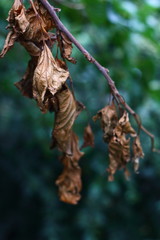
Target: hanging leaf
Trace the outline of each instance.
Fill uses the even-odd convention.
[[[125,110],[119,120],[116,109],[116,107],[113,102],[111,105],[107,106],[99,111],[96,116],[93,117],[94,122],[98,119],[100,119],[102,128],[104,133],[104,141],[108,143],[109,159],[109,166],[107,169],[109,175],[108,177],[109,181],[113,181],[115,172],[119,169],[124,169],[124,173],[127,179],[129,175],[129,172],[127,168],[127,163],[131,160],[130,151],[130,138],[127,138],[127,136],[130,136],[136,139],[134,140],[133,145],[133,151],[134,155],[133,159],[135,171],[137,171],[140,157],[143,157],[143,152],[140,143],[139,139],[136,132],[132,127],[130,123],[128,114]]]
[[[113,102],[112,104],[105,107],[98,112],[93,118],[94,122],[95,121],[99,119],[100,119],[101,123],[101,126],[103,130],[104,134],[103,138],[105,142],[109,142],[109,141],[113,134],[113,130],[117,124],[118,118],[116,110],[116,107]]]
[[[110,181],[114,180],[113,176],[117,170],[122,168],[126,168],[126,163],[130,161],[130,139],[126,139],[124,134],[120,135],[122,136],[117,137],[116,134],[116,132],[110,141],[108,145],[109,155],[109,166],[107,170],[109,174],[109,181]]]
[[[29,22],[26,17],[26,11],[24,7],[21,9],[21,11],[19,15],[15,17],[15,22],[17,25],[17,27],[21,33],[24,33],[28,27],[29,26]]]
[[[7,36],[5,42],[4,46],[1,52],[0,57],[3,58],[4,56],[13,46],[18,37],[17,33],[15,33],[12,31],[10,31]]]
[[[76,61],[72,56],[71,58],[72,50],[72,43],[65,34],[66,33],[60,32],[60,38],[58,38],[59,42],[59,44],[61,52],[62,57],[75,64],[76,62]]]
[[[21,12],[21,11],[24,7],[21,1],[22,0],[15,0],[13,5],[12,6],[12,7],[9,12],[8,15],[7,21],[12,24],[13,23],[15,23],[15,17],[17,17]]]
[[[69,72],[64,69],[59,67],[50,50],[47,46],[48,45],[44,44],[44,48],[39,58],[37,66],[34,73],[33,80],[33,95],[34,97],[37,101],[39,108],[40,106],[41,111],[44,111],[44,98],[47,90],[53,95],[60,89],[67,79],[69,75]]]
[[[35,6],[38,13],[38,15],[36,15],[34,10],[32,7],[27,10],[26,12],[26,16],[29,23],[29,26],[23,36],[25,40],[32,41],[40,42],[40,41],[49,39],[49,35],[47,32],[53,28],[55,27],[55,26],[51,17],[48,12],[46,10],[42,11],[42,9],[45,9],[37,3],[35,1]],[[41,11],[44,12],[42,14]]]
[[[61,91],[57,93],[55,97],[57,98],[58,102],[58,110],[55,114],[55,124],[54,129],[52,135],[53,139],[53,143],[51,147],[58,146],[59,150],[65,153],[70,154],[71,154],[70,144],[71,130],[75,120],[81,111],[83,110],[84,106],[80,105],[80,103],[75,100],[73,95],[71,91],[70,91],[68,87],[64,86],[64,87]]]
[[[81,145],[81,149],[89,146],[94,147],[94,136],[90,125],[88,124],[86,128],[85,127],[84,136],[84,142],[82,146]]]
[[[9,22],[9,26],[7,27],[12,28],[12,32],[13,31],[16,33],[24,33],[29,26],[29,22],[26,17],[26,10],[24,6],[20,0],[15,0],[15,1],[10,11],[9,12],[7,20]]]
[[[59,192],[60,200],[67,203],[73,204],[77,204],[77,202],[81,199],[80,192],[82,188],[81,174],[81,170],[78,164],[79,160],[83,155],[85,153],[80,152],[78,145],[78,138],[74,132],[71,132],[70,146],[71,152],[70,156],[65,154],[61,159],[64,166],[64,169],[62,173],[58,178],[56,181],[56,184],[59,188]]]
[[[134,137],[138,134],[136,132],[132,127],[129,121],[129,117],[127,112],[125,110],[122,116],[119,121],[120,131],[123,131],[123,133],[128,134],[129,134],[133,137]],[[118,132],[118,129],[117,130]]]
[[[139,158],[143,158],[144,156],[144,155],[141,145],[139,137],[138,136],[134,139],[133,146],[133,156],[134,168],[135,172],[138,172],[139,166]]]
[[[25,97],[33,98],[33,86],[32,88],[33,83],[33,79],[34,71],[37,65],[38,59],[38,57],[32,57],[28,64],[28,66],[26,72],[23,77],[20,81],[15,83],[15,86],[21,91],[22,95],[27,96]]]

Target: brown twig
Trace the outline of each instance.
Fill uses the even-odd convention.
[[[82,45],[77,41],[75,37],[71,34],[58,17],[55,11],[53,6],[51,6],[49,2],[46,0],[39,0],[43,6],[47,9],[53,19],[54,22],[57,28],[58,29],[64,33],[69,39],[83,54],[87,59],[87,60],[95,65],[103,75],[106,79],[110,88],[111,93],[116,100],[122,105],[123,105],[126,110],[132,115],[137,123],[137,124],[141,130],[145,132],[150,138],[151,139],[151,143],[152,151],[156,152],[160,152],[160,150],[155,149],[154,146],[154,137],[148,130],[144,128],[140,121],[139,117],[129,105],[128,105],[120,94],[116,87],[114,82],[108,74],[109,70],[101,65]]]

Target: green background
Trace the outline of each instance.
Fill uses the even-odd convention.
[[[95,136],[95,149],[89,148],[85,149],[85,155],[81,160],[83,187],[81,200],[78,205],[74,206],[60,202],[58,198],[58,190],[54,182],[62,170],[58,152],[49,149],[54,118],[53,114],[42,114],[37,107],[35,102],[22,96],[13,83],[21,79],[26,68],[29,57],[24,49],[17,42],[13,49],[8,52],[4,59],[0,59],[0,193],[0,240],[105,240],[160,240],[160,155],[150,152],[150,139],[142,132],[141,141],[144,149],[145,157],[141,160],[139,174],[134,174],[132,167],[130,181],[125,181],[122,170],[117,173],[114,182],[108,182],[106,170],[108,163],[107,147],[102,139],[102,133],[99,122],[93,124],[92,117],[100,109],[108,104],[109,94],[108,86],[104,78],[94,65],[88,62],[75,47],[72,55],[78,60],[76,65],[68,64],[73,79],[75,92],[77,99],[85,104],[87,108],[79,117],[76,122],[74,128],[82,143],[83,130],[89,121],[92,126]],[[74,1],[64,0],[62,4],[54,4],[63,10],[58,14],[62,21],[82,45],[104,66],[110,69],[110,75],[114,80],[118,89],[128,103],[140,116],[145,127],[155,135],[156,146],[160,148],[160,30],[160,0],[134,0],[130,1],[108,0],[88,0]],[[0,49],[2,49],[7,32],[5,28],[7,24],[5,20],[12,4],[11,0],[0,0]],[[130,116],[133,126],[137,128],[134,119]],[[30,1],[25,0],[26,5]],[[50,0],[50,4],[55,2]]]

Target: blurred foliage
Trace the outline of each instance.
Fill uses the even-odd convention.
[[[94,124],[89,118],[108,103],[109,95],[109,90],[105,80],[98,70],[84,58],[78,50],[74,49],[73,54],[78,60],[77,65],[68,64],[72,75],[77,98],[87,106],[88,112],[84,111],[77,120],[75,130],[82,140],[84,126],[90,121],[96,137],[95,149],[86,148],[86,153],[81,161],[83,184],[82,199],[77,206],[72,206],[59,202],[57,194],[57,188],[54,183],[62,169],[57,152],[49,149],[51,133],[54,118],[53,114],[41,114],[34,101],[22,97],[19,91],[12,84],[21,78],[26,68],[29,57],[23,48],[17,44],[0,62],[0,148],[1,154],[0,169],[1,181],[0,188],[1,192],[0,205],[1,211],[0,240],[65,240],[69,239],[84,240],[142,240],[160,240],[160,155],[150,152],[150,140],[144,133],[140,135],[146,157],[141,161],[139,174],[135,175],[132,169],[130,182],[125,180],[121,171],[117,172],[115,182],[107,182],[107,175],[105,171],[108,161],[106,145],[102,142],[102,134],[99,123]],[[93,0],[63,0],[64,3],[70,2],[75,6],[79,3],[84,6],[79,10],[57,3],[54,5],[62,9],[59,16],[63,22],[84,47],[103,65],[110,69],[110,74],[124,98],[140,116],[144,124],[155,136],[157,147],[160,142],[160,70],[159,66],[160,46],[160,0]],[[7,13],[12,4],[11,0],[0,0],[0,48],[1,50],[7,33],[5,29]],[[24,2],[28,4],[28,0]]]

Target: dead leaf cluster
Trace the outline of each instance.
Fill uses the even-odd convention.
[[[73,131],[73,126],[76,119],[83,109],[85,108],[83,104],[79,102],[75,99],[74,92],[67,86],[67,79],[71,79],[66,63],[66,60],[76,64],[76,60],[71,56],[72,52],[72,43],[65,34],[54,22],[47,10],[42,6],[38,0],[31,1],[31,7],[26,9],[21,0],[14,0],[14,4],[9,12],[7,20],[9,32],[6,38],[0,57],[4,57],[7,52],[13,47],[16,40],[24,47],[31,57],[24,75],[21,80],[14,84],[24,96],[36,100],[38,107],[43,113],[50,112],[55,112],[55,119],[52,134],[52,143],[51,148],[56,147],[62,153],[61,161],[64,167],[62,173],[55,182],[59,189],[59,194],[61,201],[72,204],[77,204],[81,197],[80,193],[82,188],[81,173],[81,169],[79,165],[79,161],[84,154],[80,149],[90,146],[94,147],[94,137],[90,125],[87,125],[84,132],[84,142],[79,149],[78,137]],[[136,132],[132,127],[130,123],[128,114],[125,110],[119,117],[117,108],[113,102],[112,104],[100,110],[94,118],[95,122],[99,118],[104,133],[103,138],[108,145],[109,155],[109,166],[107,170],[109,174],[109,180],[112,181],[117,170],[123,168],[127,177],[129,174],[127,167],[127,163],[131,161],[134,163],[134,168],[137,173],[139,166],[139,158],[144,156],[139,137]],[[57,48],[57,53],[60,53],[61,59],[57,59],[57,55],[53,56],[51,51],[52,47]],[[90,56],[86,54],[87,58],[91,61]],[[55,32],[50,32],[51,29]]]
[[[59,188],[60,199],[65,202],[73,204],[76,204],[80,198],[80,192],[82,187],[81,178],[81,170],[78,163],[83,154],[80,150],[78,144],[78,138],[72,129],[74,123],[77,117],[84,108],[84,105],[76,100],[74,94],[65,83],[70,76],[65,60],[75,63],[75,59],[71,57],[72,51],[72,44],[65,34],[58,29],[47,10],[37,0],[31,1],[31,5],[27,10],[21,0],[15,0],[7,19],[9,32],[6,38],[4,46],[0,56],[3,57],[13,46],[16,41],[20,43],[27,51],[31,57],[24,75],[21,80],[15,83],[15,86],[19,89],[23,96],[35,99],[39,108],[43,113],[50,112],[55,112],[55,120],[52,135],[52,144],[51,148],[56,147],[62,154],[61,161],[64,165],[64,169],[62,173],[57,179],[56,183]],[[83,148],[93,144],[93,135],[89,126],[85,129]],[[53,46],[57,47],[60,52],[62,59],[53,56],[51,50]],[[53,29],[55,33],[48,32]]]
[[[118,115],[116,107],[114,103],[112,101],[112,104],[107,106],[99,111],[96,116],[93,117],[93,118],[95,122],[98,118],[101,122],[101,126],[103,130],[104,135],[103,136],[104,141],[108,143],[109,159],[109,168],[108,166],[107,171],[109,174],[109,178],[108,176],[109,181],[113,181],[115,172],[119,169],[124,169],[125,174],[127,178],[129,174],[129,172],[127,168],[127,163],[131,161],[134,163],[134,168],[137,173],[139,166],[139,158],[141,158],[144,156],[139,137],[138,136],[136,132],[132,127],[129,118],[128,114],[125,110],[122,115],[123,116],[118,117]],[[131,138],[133,138],[133,142],[131,145]],[[131,156],[131,151],[132,153],[133,156]]]

